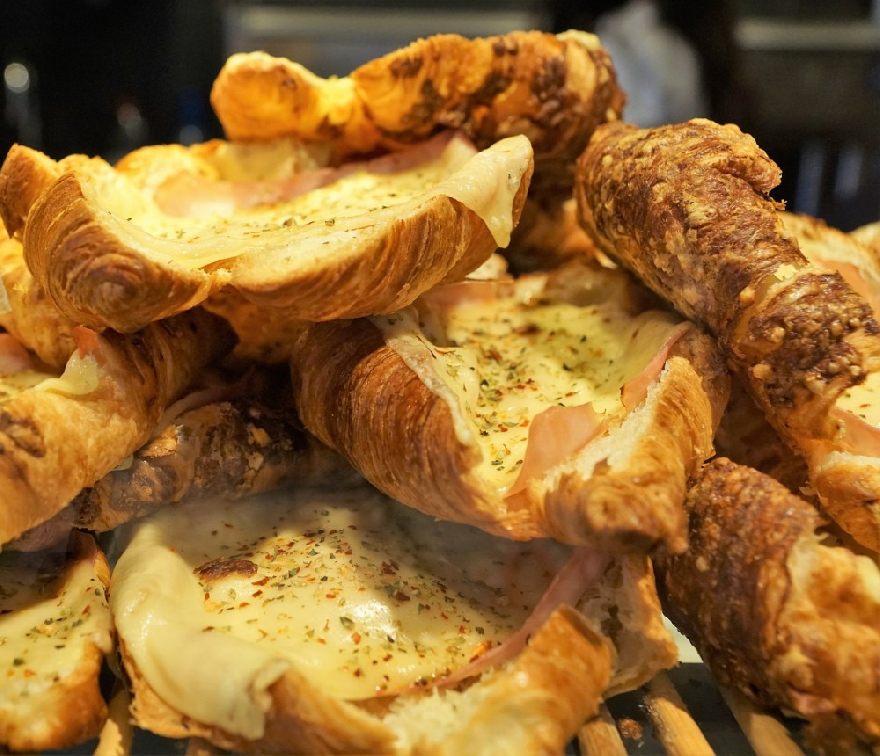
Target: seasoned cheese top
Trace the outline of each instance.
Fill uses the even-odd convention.
[[[476,440],[484,454],[479,473],[503,494],[514,482],[524,461],[531,423],[537,414],[550,407],[572,407],[591,403],[595,412],[609,417],[624,412],[620,389],[648,366],[679,322],[674,316],[653,310],[634,317],[612,303],[581,306],[508,296],[485,301],[463,299],[429,322],[417,323],[405,313],[373,320],[394,344],[403,342],[403,356],[417,344],[430,351],[430,371],[443,380],[446,399],[454,401],[470,425],[466,440]],[[412,359],[409,364],[424,375],[425,369]]]
[[[37,552],[33,553],[5,552],[0,555],[0,683],[0,712],[22,707],[29,708],[54,685],[62,684],[74,675],[88,647],[94,644],[107,654],[110,650],[110,617],[103,585],[97,576],[93,559],[81,559],[69,566],[63,551],[55,553]]]
[[[267,687],[290,667],[308,677],[324,694],[357,700],[421,685],[460,667],[512,634],[525,620],[567,555],[568,549],[549,542],[520,543],[492,537],[470,527],[436,522],[365,487],[348,492],[307,491],[273,495],[236,503],[211,502],[165,510],[139,525],[113,573],[112,604],[118,632],[141,673],[163,699],[192,717],[256,739],[262,732]]]
[[[864,383],[846,390],[837,400],[838,407],[855,415],[870,425],[880,428],[880,373],[872,372],[867,377]]]
[[[204,217],[176,218],[161,213],[154,200],[125,177],[110,171],[96,171],[85,190],[109,213],[107,221],[119,223],[119,232],[143,252],[192,267],[202,267],[265,247],[291,244],[291,232],[324,233],[328,244],[355,239],[356,231],[350,229],[334,236],[332,227],[340,221],[376,210],[383,210],[414,200],[443,195],[457,199],[483,219],[499,245],[507,245],[513,225],[512,204],[531,159],[531,147],[524,137],[510,138],[476,155],[469,143],[457,138],[451,139],[441,153],[433,159],[389,171],[372,171],[366,163],[364,168],[340,169],[336,180],[286,200],[248,209],[237,209],[224,202],[218,203],[217,212]]]

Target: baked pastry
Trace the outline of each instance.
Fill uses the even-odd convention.
[[[508,241],[526,194],[532,169],[532,149],[524,137],[507,138],[479,153],[462,137],[442,135],[432,141],[402,152],[320,174],[320,186],[304,193],[306,176],[270,184],[257,207],[239,203],[236,185],[220,187],[232,194],[220,203],[186,203],[185,214],[158,190],[143,186],[144,182],[95,158],[62,175],[36,202],[30,211],[23,238],[26,261],[35,278],[66,316],[85,325],[129,332],[199,304],[218,292],[223,292],[224,315],[235,321],[230,302],[257,306],[264,321],[316,320],[395,311],[438,282],[460,279]]]
[[[847,234],[826,224],[821,220],[807,215],[781,212],[784,233],[797,242],[800,251],[810,262],[833,271],[839,272],[845,281],[870,304],[876,315],[880,304],[880,257],[867,245],[860,242],[854,234]]]
[[[526,135],[535,148],[537,182],[541,188],[571,188],[572,162],[582,150],[596,125],[619,117],[624,103],[609,56],[596,36],[572,30],[556,36],[532,30],[472,40],[453,34],[430,36],[363,65],[344,78],[322,79],[295,62],[258,52],[232,55],[213,84],[211,103],[228,137],[234,140],[266,140],[290,135],[307,141],[330,142],[340,155],[398,148],[425,140],[442,129],[461,130],[483,150],[505,136]]]
[[[63,316],[41,288],[35,282],[24,262],[23,252],[20,242],[15,239],[3,238],[0,233],[0,291],[6,299],[0,303],[0,326],[36,355],[47,367],[61,370],[75,350],[74,330],[77,324]]]
[[[298,411],[305,426],[326,444],[343,454],[373,485],[402,502],[442,519],[464,522],[510,538],[552,537],[569,544],[592,544],[602,549],[647,548],[663,540],[673,551],[686,547],[682,500],[688,475],[712,452],[711,438],[726,399],[727,377],[709,338],[669,313],[641,309],[642,289],[619,271],[575,266],[511,281],[471,281],[437,288],[420,298],[413,307],[390,316],[312,325],[296,342],[291,363]]]
[[[822,521],[814,508],[766,476],[720,457],[704,467],[687,496],[690,547],[687,552],[669,557],[660,567],[667,615],[689,637],[717,679],[762,705],[782,708],[808,720],[812,734],[831,753],[849,752],[857,740],[880,743],[880,572],[875,561],[828,542],[819,530]]]
[[[302,491],[279,501],[254,500],[164,510],[137,527],[114,572],[110,600],[134,694],[133,714],[139,725],[168,736],[200,736],[229,749],[265,752],[400,752],[448,748],[469,736],[473,748],[485,739],[507,738],[519,750],[556,750],[598,702],[610,675],[611,649],[572,609],[560,609],[532,635],[532,642],[509,666],[463,692],[424,693],[432,682],[489,650],[524,622],[554,573],[566,560],[565,550],[548,544],[522,547],[458,527],[440,526],[363,489],[340,493]],[[491,556],[517,573],[517,559],[542,558],[548,565],[517,582],[513,600],[499,601],[504,592],[504,570],[486,563],[472,568],[465,555]]]
[[[104,655],[111,652],[113,645],[112,622],[105,592],[110,578],[106,561],[90,536],[73,530],[67,543],[47,552],[0,554],[0,666],[4,670],[0,690],[0,744],[14,751],[40,751],[74,746],[97,735],[108,711],[99,688],[98,678]]]
[[[850,235],[858,241],[872,250],[875,255],[880,256],[880,221],[874,223],[865,225],[854,230]]]
[[[136,525],[112,575],[111,602],[125,664],[134,692],[133,714],[138,725],[171,737],[202,737],[221,747],[258,752],[479,752],[500,747],[513,752],[556,752],[588,715],[596,710],[610,678],[614,651],[589,620],[569,606],[602,575],[604,558],[543,540],[520,544],[459,525],[439,522],[390,501],[364,485],[345,491],[307,490],[229,503],[212,501],[165,509]],[[637,560],[624,573],[614,571],[612,579],[629,578]],[[623,598],[632,589],[619,583],[615,587]]]
[[[204,366],[231,346],[229,335],[221,321],[199,310],[151,326],[129,337],[108,332],[102,336],[82,327],[74,330],[77,348],[59,377],[25,361],[5,370],[0,380],[3,401],[0,410],[0,493],[4,505],[0,509],[0,545],[56,515],[84,486],[92,485],[148,440],[163,411],[185,390]]]
[[[708,325],[716,333],[729,361],[738,368],[762,411],[786,442],[807,460],[811,482],[828,513],[858,541],[875,550],[880,549],[880,459],[876,440],[880,418],[873,415],[873,397],[880,385],[880,330],[868,303],[837,274],[807,261],[794,241],[786,235],[776,205],[765,196],[779,182],[779,170],[751,138],[732,125],[722,126],[701,119],[644,131],[621,123],[600,127],[580,161],[576,190],[582,222],[604,251],[618,259],[681,312]]]
[[[736,464],[750,467],[775,479],[795,493],[801,492],[808,483],[808,470],[803,458],[790,448],[768,422],[764,414],[756,404],[739,377],[735,376],[731,380],[730,397],[714,438],[714,445],[718,454],[728,458]]]
[[[84,489],[59,513],[4,547],[28,551],[54,544],[73,527],[103,532],[169,504],[212,496],[234,499],[267,491],[295,482],[304,486],[334,480],[342,483],[357,476],[342,459],[304,431],[292,411],[271,407],[260,401],[241,396],[228,400],[202,403],[169,420],[164,428],[156,428],[151,440],[92,486]],[[180,402],[187,402],[199,396],[191,393]],[[216,389],[208,389],[200,393],[212,395]]]

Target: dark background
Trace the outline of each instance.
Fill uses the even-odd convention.
[[[624,4],[618,1],[576,2],[553,0],[538,2],[475,0],[439,3],[426,1],[245,3],[216,0],[32,0],[0,3],[0,94],[0,151],[18,140],[58,157],[77,151],[113,159],[142,144],[175,141],[190,142],[221,135],[208,103],[209,88],[226,55],[236,50],[260,48],[293,57],[321,74],[344,74],[360,63],[421,35],[445,30],[478,36],[531,26],[557,31],[573,27],[591,30],[602,16]],[[880,219],[880,0],[707,0],[703,2],[655,0],[662,22],[690,45],[700,63],[706,106],[702,115],[743,125],[783,168],[783,184],[775,194],[793,209],[818,215],[845,229]]]

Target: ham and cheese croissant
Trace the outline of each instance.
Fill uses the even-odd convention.
[[[576,266],[512,281],[469,281],[438,288],[421,298],[414,307],[390,316],[313,325],[295,343],[291,362],[298,412],[308,430],[348,458],[367,479],[397,500],[440,518],[471,524],[497,534],[519,539],[548,536],[573,544],[592,544],[604,548],[646,548],[664,540],[674,551],[686,547],[681,503],[688,475],[712,452],[711,438],[727,397],[727,376],[708,337],[668,313],[641,308],[642,292],[623,272]]]
[[[237,306],[259,308],[259,319],[277,324],[395,311],[438,282],[460,279],[483,262],[498,245],[506,245],[524,201],[532,171],[532,149],[525,137],[511,137],[478,153],[466,139],[446,134],[404,152],[280,179],[259,179],[262,163],[245,164],[241,149],[234,169],[251,177],[244,187],[227,165],[223,178],[201,176],[192,166],[206,158],[193,153],[178,173],[154,187],[132,159],[118,171],[99,159],[88,160],[62,175],[34,202],[23,235],[26,261],[36,280],[68,318],[85,325],[131,332],[151,322],[191,308],[218,294],[218,309],[235,324]]]
[[[231,346],[228,331],[219,319],[197,310],[151,326],[129,337],[109,332],[101,336],[84,328],[73,329],[77,347],[60,376],[28,362],[26,353],[20,365],[6,365],[0,380],[0,492],[3,503],[0,509],[0,545],[56,515],[82,488],[97,481],[148,440],[163,412],[210,362]]]
[[[830,515],[857,540],[875,550],[880,549],[880,425],[873,398],[880,386],[880,330],[869,303],[838,274],[808,261],[785,231],[776,206],[766,195],[779,182],[779,170],[751,138],[732,125],[722,126],[698,118],[691,122],[645,130],[617,123],[599,128],[580,160],[576,190],[582,222],[604,251],[619,260],[684,314],[705,323],[715,332],[730,361],[739,368],[760,407],[782,437],[807,460],[812,484]]]
[[[525,134],[535,147],[538,184],[567,191],[571,185],[573,159],[582,151],[596,125],[619,117],[624,103],[609,56],[596,36],[572,30],[556,36],[533,30],[471,40],[454,34],[430,36],[365,64],[343,78],[322,79],[295,62],[261,53],[232,55],[216,79],[211,94],[212,105],[229,138],[237,140],[264,140],[287,136],[332,144],[341,155],[384,149],[396,149],[427,139],[441,129],[460,129],[482,149],[505,137]]]

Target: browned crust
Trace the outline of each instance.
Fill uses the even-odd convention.
[[[522,537],[528,534],[514,530],[511,534],[497,503],[489,500],[469,474],[480,452],[457,441],[450,408],[421,381],[392,348],[386,345],[379,330],[366,320],[321,323],[309,328],[297,344],[292,365],[295,399],[303,424],[324,443],[340,452],[375,486],[393,498],[444,519],[467,522],[497,534]]]
[[[63,314],[75,322],[96,328],[111,327],[120,332],[133,332],[152,322],[193,307],[209,295],[213,283],[210,276],[200,269],[191,269],[172,263],[162,264],[152,260],[120,238],[105,223],[100,210],[84,197],[83,190],[76,173],[66,173],[37,199],[25,230],[23,242],[26,262],[38,284],[46,291]]]
[[[576,204],[571,197],[563,202],[543,201],[529,197],[525,203],[519,225],[515,229],[509,246],[500,252],[510,263],[512,271],[517,274],[527,274],[535,271],[550,270],[576,260],[589,264],[605,265],[609,263],[608,259],[588,236],[578,222]]]
[[[34,353],[48,366],[61,369],[75,349],[72,331],[76,324],[64,317],[42,289],[37,285],[24,262],[21,243],[13,239],[0,239],[0,278],[8,300],[9,310],[0,313],[0,325]]]
[[[612,653],[607,643],[573,609],[562,607],[535,633],[525,651],[487,682],[477,682],[472,689],[485,684],[491,691],[482,703],[443,740],[441,745],[416,743],[416,753],[457,753],[459,745],[471,750],[478,744],[488,745],[499,740],[499,727],[515,728],[516,735],[507,734],[521,752],[555,752],[561,749],[582,722],[597,711],[610,675]],[[396,753],[394,732],[380,720],[349,702],[324,696],[314,682],[290,670],[268,689],[273,701],[267,715],[265,736],[253,743],[217,728],[190,719],[165,704],[151,688],[122,644],[122,657],[134,691],[133,714],[139,726],[169,737],[200,737],[222,747],[247,752],[276,753]]]
[[[52,686],[35,705],[40,716],[29,717],[26,721],[0,718],[0,743],[15,751],[39,751],[72,747],[97,735],[107,716],[107,706],[100,692],[99,676],[104,656],[103,652],[96,644],[89,644],[72,674]],[[104,555],[96,546],[91,536],[74,530],[70,536],[68,561],[63,572],[58,578],[58,586],[64,586],[72,570],[81,562],[93,563],[96,576],[101,580],[105,589],[109,587],[109,571]]]
[[[805,462],[787,446],[772,427],[747,391],[741,380],[733,377],[730,398],[714,440],[717,452],[738,464],[751,467],[775,479],[796,493],[807,484],[807,468]]]
[[[716,333],[731,362],[745,375],[750,391],[769,420],[785,441],[809,460],[826,451],[839,448],[838,425],[829,414],[840,394],[880,367],[880,328],[872,316],[870,306],[839,277],[808,263],[785,233],[776,206],[765,195],[779,181],[779,170],[748,136],[732,125],[722,126],[701,119],[686,123],[643,130],[615,123],[599,128],[580,161],[576,191],[582,222],[606,252],[615,256],[679,310],[706,323]],[[870,529],[851,534],[877,549],[879,531],[875,522]],[[830,502],[829,511],[839,511],[842,502]],[[853,514],[851,520],[864,521],[863,515]]]
[[[712,390],[687,360],[673,357],[666,364],[666,375],[659,380],[656,399],[632,413],[644,417],[637,431],[622,425],[611,429],[608,436],[629,450],[624,460],[612,461],[613,445],[609,445],[607,458],[600,459],[588,476],[572,464],[552,485],[528,490],[528,505],[543,534],[568,543],[587,543],[615,550],[648,550],[662,541],[670,551],[677,552],[687,548],[686,519],[682,505],[689,477],[713,451],[712,438],[721,410],[713,418],[712,402],[723,408],[726,397],[725,372],[715,357],[715,372],[707,374],[725,386],[719,394]],[[710,339],[695,332],[692,337],[709,355],[714,351]],[[630,434],[638,434],[635,442]]]
[[[39,196],[63,173],[64,169],[84,160],[84,156],[74,155],[60,162],[56,162],[44,154],[23,145],[14,144],[10,149],[0,170],[0,217],[10,235],[20,235],[31,207]]]
[[[734,125],[722,126],[700,119],[686,123],[643,130],[621,122],[599,127],[579,162],[575,192],[583,225],[604,251],[621,261],[653,289],[689,317],[702,321],[723,335],[729,331],[752,301],[740,294],[748,288],[755,288],[785,263],[800,269],[807,264],[794,243],[783,236],[775,205],[765,196],[780,181],[780,171],[760,148]]]
[[[712,451],[712,437],[726,399],[727,376],[709,338],[695,332],[682,338],[677,348],[681,358],[668,361],[669,372],[633,445],[630,436],[620,441],[634,447],[623,463],[613,465],[601,459],[587,475],[573,461],[557,479],[507,500],[484,485],[473,471],[480,451],[457,440],[449,404],[432,391],[384,340],[377,328],[365,320],[315,324],[297,342],[291,363],[298,410],[305,426],[326,444],[343,454],[373,485],[399,501],[440,518],[474,525],[494,534],[519,539],[546,535],[568,543],[589,543],[609,549],[648,548],[662,540],[674,551],[685,547],[685,523],[681,505],[688,477]]]
[[[845,549],[821,546],[813,534],[820,522],[816,510],[768,477],[719,457],[704,468],[688,495],[690,546],[688,552],[667,559],[664,569],[668,616],[687,634],[721,683],[733,686],[761,704],[782,707],[810,719],[818,737],[840,738],[843,731],[871,740],[880,739],[880,635],[880,595],[868,586],[878,578],[876,565],[866,558],[857,558]],[[813,572],[803,572],[805,563]]]
[[[338,239],[325,264],[291,266],[298,241],[292,234],[289,247],[270,253],[248,251],[228,261],[194,269],[149,254],[135,236],[127,239],[128,220],[108,218],[97,200],[86,199],[87,174],[63,174],[34,204],[24,235],[25,259],[39,285],[43,287],[66,317],[93,327],[111,327],[120,332],[133,332],[154,321],[187,310],[219,292],[221,299],[212,309],[246,325],[240,335],[251,338],[260,337],[260,331],[247,327],[248,317],[240,318],[230,308],[242,301],[259,309],[260,317],[293,327],[298,320],[321,320],[395,311],[449,276],[460,278],[484,261],[497,246],[482,218],[457,200],[439,194],[401,208],[380,209],[352,218],[340,219],[330,228],[323,226],[298,242],[318,249],[320,235]],[[521,178],[511,211],[516,225],[528,190],[533,166],[531,160]],[[270,340],[246,345],[251,353],[276,350],[274,334],[268,334]],[[344,231],[354,232],[350,239],[344,239]]]
[[[624,101],[608,54],[593,36],[572,32],[557,36],[533,31],[470,40],[457,35],[438,35],[422,39],[357,68],[345,85],[320,79],[289,60],[258,54],[233,56],[220,72],[212,90],[212,104],[227,134],[234,139],[266,139],[290,134],[307,140],[334,141],[341,153],[364,152],[380,148],[393,149],[419,141],[444,128],[461,129],[482,148],[506,136],[526,134],[534,145],[540,183],[571,185],[572,160],[580,153],[597,124],[619,117]]]
[[[70,505],[76,509],[75,521],[77,526],[99,531],[109,530],[135,517],[142,516],[164,505],[215,495],[238,498],[270,490],[289,482],[318,482],[334,473],[344,474],[343,461],[304,431],[292,411],[281,412],[249,399],[237,399],[230,402],[213,403],[186,413],[149,443],[134,454],[130,468],[109,473],[92,487],[81,491]]]
[[[99,338],[95,357],[99,366],[99,384],[90,394],[75,396],[34,388],[18,393],[0,406],[0,496],[5,503],[0,513],[0,543],[4,543],[52,517],[84,487],[102,477],[147,440],[162,412],[192,381],[202,368],[229,346],[228,334],[220,321],[206,313],[197,311],[152,325],[129,338],[112,333]]]

